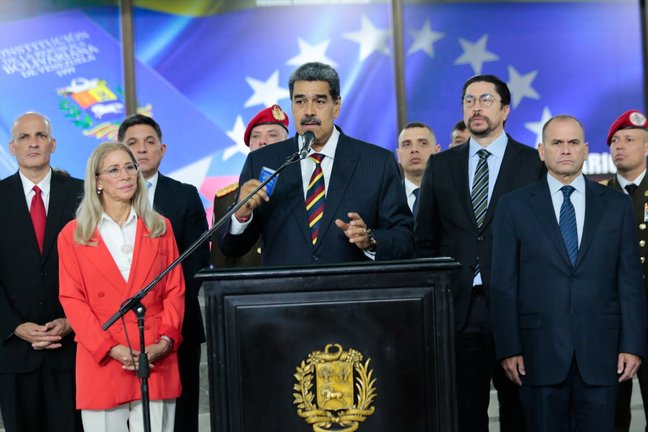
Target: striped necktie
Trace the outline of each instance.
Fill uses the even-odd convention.
[[[559,220],[560,229],[572,266],[575,265],[578,254],[578,238],[575,211],[570,199],[570,195],[574,192],[575,188],[571,186],[563,186],[560,190],[562,191],[564,199],[560,209]]]
[[[479,157],[479,161],[476,168],[471,194],[471,198],[475,219],[479,228],[482,226],[488,203],[489,170],[487,162],[487,158],[491,155],[486,149],[480,149],[477,153]]]
[[[325,185],[323,173],[321,166],[321,161],[325,158],[323,154],[315,153],[308,156],[315,164],[315,168],[310,179],[307,190],[306,201],[306,207],[311,235],[312,244],[316,245],[318,236],[320,223],[323,216],[325,200]]]

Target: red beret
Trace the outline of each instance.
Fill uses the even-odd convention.
[[[249,146],[250,136],[253,128],[259,125],[266,124],[278,124],[288,131],[289,118],[282,110],[282,108],[276,104],[262,110],[248,123],[244,136],[244,141],[247,146]]]
[[[638,128],[648,130],[648,122],[646,116],[637,110],[630,110],[625,112],[619,117],[616,120],[612,125],[609,130],[607,138],[607,142],[608,146],[611,145],[611,141],[614,134],[618,131],[624,129],[629,129]]]

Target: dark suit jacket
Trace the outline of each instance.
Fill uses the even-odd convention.
[[[0,200],[3,208],[0,213],[0,297],[0,373],[20,373],[33,371],[45,365],[56,370],[74,371],[75,361],[75,345],[72,332],[63,339],[61,348],[50,350],[33,350],[31,345],[13,334],[16,327],[25,321],[41,324],[66,316],[58,299],[59,288],[57,237],[61,229],[73,218],[83,192],[83,181],[54,172],[52,176],[42,257],[39,250],[19,174],[15,174],[0,181]]]
[[[646,347],[646,310],[634,217],[630,200],[621,193],[586,180],[585,219],[577,261],[572,268],[554,211],[546,179],[503,197],[500,201],[494,223],[493,269],[491,283],[491,308],[497,355],[498,359],[523,354],[527,375],[521,379],[526,385],[551,385],[564,381],[575,355],[579,372],[586,383],[592,385],[613,385],[617,380],[617,358],[620,351],[644,356]]]
[[[194,186],[185,184],[165,176],[160,173],[155,191],[154,204],[154,209],[170,220],[180,255],[199,237],[208,229],[205,212],[197,190]],[[191,255],[182,264],[186,287],[185,312],[182,332],[184,344],[200,344],[205,342],[205,334],[198,299],[198,295],[201,285],[201,281],[194,278],[195,274],[208,265],[209,253],[209,246],[206,241]]]
[[[538,180],[544,172],[544,165],[539,158],[537,150],[517,142],[509,137],[506,149],[482,227],[478,229],[471,203],[468,172],[469,162],[469,147],[467,143],[449,149],[431,156],[422,180],[416,229],[417,255],[421,257],[448,256],[459,261],[463,266],[453,274],[451,286],[454,302],[455,327],[457,331],[464,326],[468,313],[473,282],[474,267],[479,259],[482,281],[488,294],[488,283],[491,273],[492,221],[496,205],[503,194]]]
[[[261,233],[263,240],[262,254],[264,265],[291,265],[321,263],[335,263],[368,260],[362,250],[350,243],[344,233],[334,223],[335,219],[348,220],[347,212],[357,212],[372,230],[378,243],[376,260],[408,258],[412,256],[414,244],[412,215],[408,208],[394,155],[385,149],[352,138],[341,133],[337,147],[330,180],[326,194],[325,208],[317,244],[312,246],[305,205],[301,171],[299,163],[290,166],[280,174],[269,202],[265,202],[255,210],[252,222],[241,235],[230,235],[228,223],[219,231],[222,251],[227,255],[239,256],[249,250]],[[276,170],[291,154],[299,150],[295,137],[250,153],[243,168],[239,184],[244,184],[249,178],[258,178],[263,165]]]
[[[210,264],[217,268],[244,267],[254,267],[262,265],[261,254],[262,241],[260,237],[252,248],[246,253],[239,257],[227,256],[221,251],[217,231],[212,238],[212,245],[210,253]],[[236,197],[239,189],[235,188],[226,194],[222,195],[216,194],[214,198],[213,213],[213,222],[214,224],[225,215],[236,201]]]

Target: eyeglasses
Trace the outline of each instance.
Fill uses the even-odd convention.
[[[118,178],[123,169],[127,175],[131,176],[136,175],[139,171],[139,165],[135,163],[127,163],[122,167],[112,166],[99,172],[97,175],[104,174],[112,178]]]
[[[481,107],[488,108],[496,101],[496,97],[490,94],[486,93],[479,96],[479,103]],[[476,96],[469,95],[465,95],[462,101],[465,108],[470,108],[474,106],[477,100]]]

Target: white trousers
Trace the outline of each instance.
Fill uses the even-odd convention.
[[[81,412],[83,425],[85,432],[144,432],[143,419],[143,407],[140,399],[129,403],[123,404],[108,410],[82,410]],[[169,399],[167,400],[160,400],[150,401],[151,432],[173,432],[174,428],[175,409],[176,399]]]

